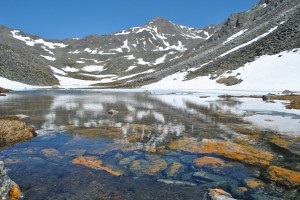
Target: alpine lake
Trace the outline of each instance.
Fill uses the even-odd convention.
[[[116,91],[96,90],[33,90],[12,92],[0,98],[0,116],[17,115],[28,124],[36,128],[37,136],[30,140],[1,149],[0,160],[3,160],[10,176],[20,187],[23,194],[23,199],[123,199],[173,199],[212,199],[216,190],[220,198],[249,199],[298,199],[300,194],[300,110],[285,108],[286,100],[264,101],[260,98],[220,96],[218,92],[142,91],[120,90]]]

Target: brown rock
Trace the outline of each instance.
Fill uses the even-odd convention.
[[[0,87],[0,93],[6,93],[11,91],[11,90]]]
[[[103,162],[95,157],[91,156],[81,156],[72,160],[72,163],[75,164],[84,165],[84,166],[98,170],[102,170],[115,176],[119,176],[123,175],[123,173],[122,171],[113,169],[107,166],[103,166]]]
[[[2,147],[10,145],[19,142],[28,140],[36,136],[35,129],[19,119],[18,117],[0,117],[0,147]]]
[[[295,171],[291,170],[276,166],[270,166],[268,169],[268,174],[271,180],[272,180],[278,183],[282,184],[291,188],[300,186],[300,172]]]

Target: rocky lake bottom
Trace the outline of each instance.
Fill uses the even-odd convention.
[[[28,141],[3,148],[0,152],[0,158],[4,163],[10,177],[19,185],[25,199],[211,199],[215,198],[242,199],[298,199],[300,191],[300,110],[286,109],[284,100],[264,101],[260,98],[220,96],[216,93],[196,92],[146,92],[75,90],[36,90],[12,92],[0,98],[0,112],[2,116],[17,115],[37,130],[37,136]]]

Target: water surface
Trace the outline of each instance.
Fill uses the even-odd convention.
[[[300,193],[296,186],[270,179],[270,166],[279,166],[297,173],[300,169],[300,149],[299,145],[300,125],[300,111],[285,109],[283,102],[267,103],[260,99],[242,98],[220,99],[216,94],[198,93],[179,93],[157,92],[152,94],[141,92],[120,92],[77,90],[36,90],[38,91],[14,92],[0,99],[0,115],[19,115],[29,124],[36,128],[38,136],[31,140],[5,148],[0,153],[0,159],[4,161],[13,180],[19,184],[24,195],[24,199],[205,199],[209,189],[220,188],[230,193],[234,198],[245,199],[294,198]],[[263,161],[255,160],[248,154],[245,159],[235,158],[230,151],[212,150],[202,149],[205,142],[225,146],[238,147],[237,152],[247,150],[271,154],[267,166]],[[111,114],[107,112],[112,109],[118,112]],[[261,184],[253,187],[252,182]]]

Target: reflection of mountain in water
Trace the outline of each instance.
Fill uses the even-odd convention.
[[[198,96],[168,95],[147,95],[143,93],[101,93],[90,92],[82,94],[71,94],[61,93],[52,96],[51,104],[49,107],[48,113],[44,114],[44,122],[41,126],[42,129],[50,130],[55,129],[65,129],[79,134],[96,137],[100,137],[109,136],[116,141],[123,143],[135,143],[143,146],[147,148],[154,148],[159,144],[167,142],[174,138],[182,136],[221,133],[221,130],[216,131],[218,127],[213,123],[211,118],[207,114],[209,113],[203,113],[201,107],[206,107],[205,102],[200,103]],[[119,112],[114,115],[107,114],[109,109],[114,109]],[[190,106],[191,102],[195,104],[199,109]]]

